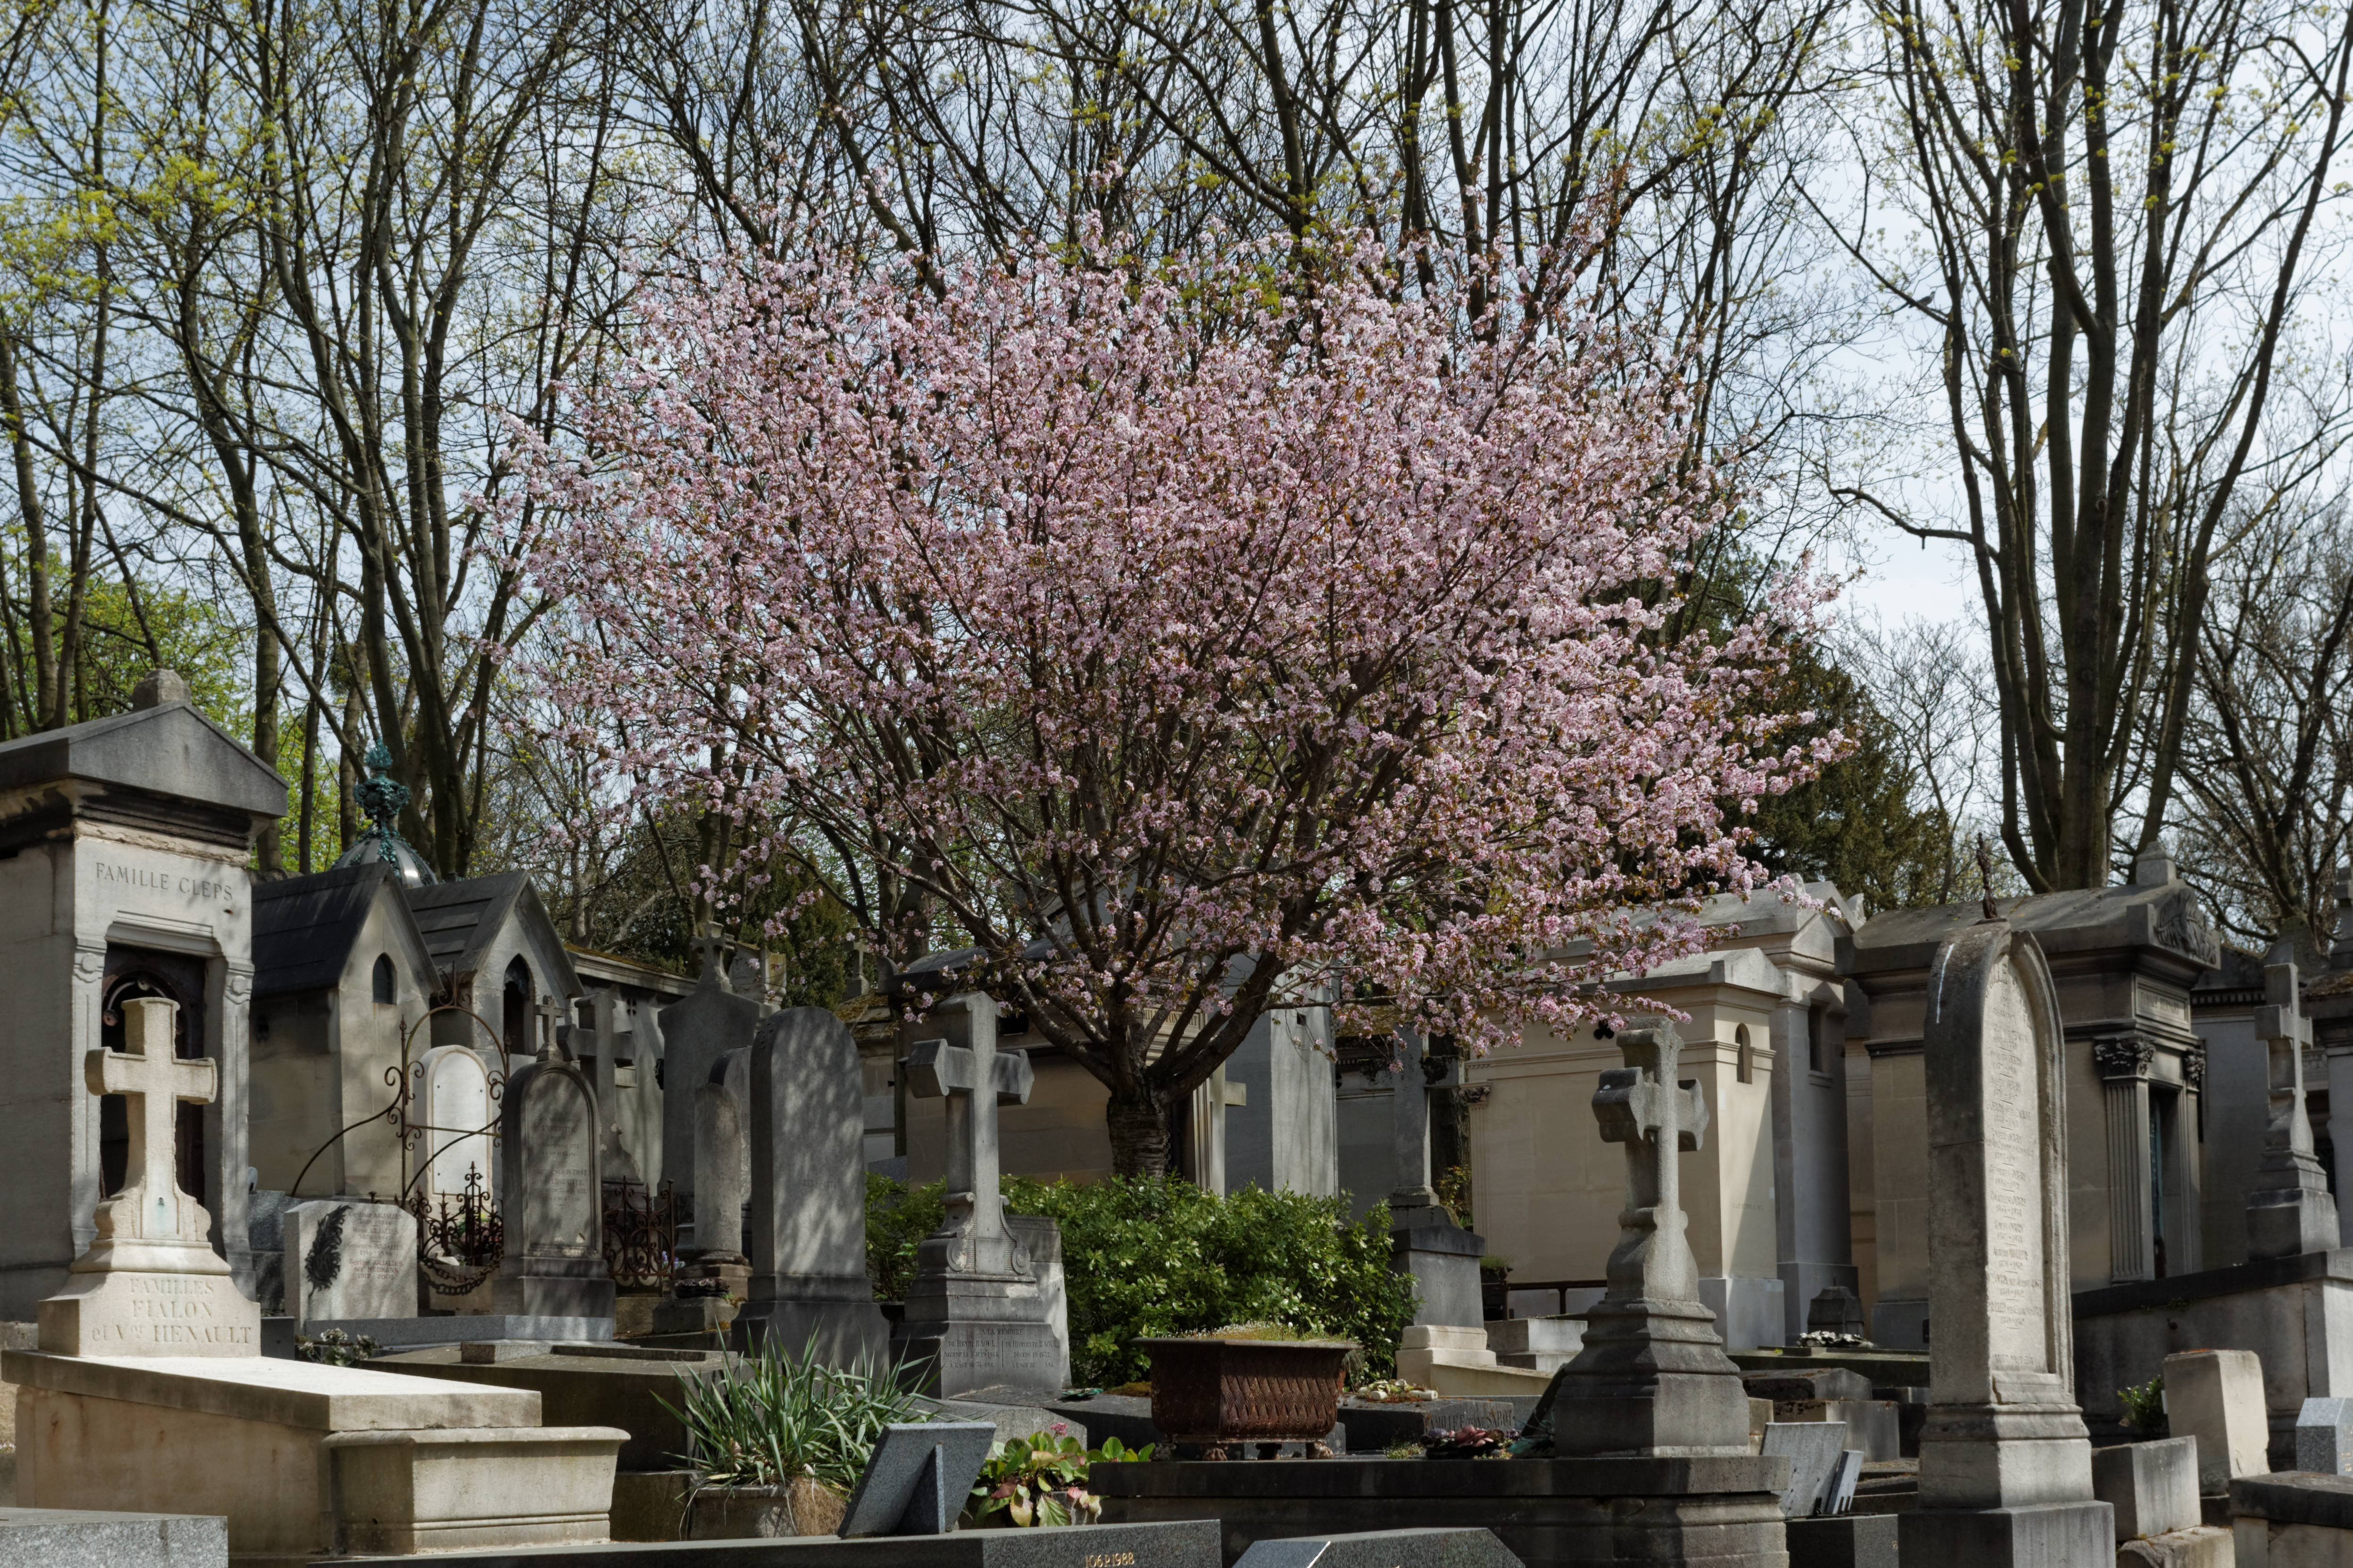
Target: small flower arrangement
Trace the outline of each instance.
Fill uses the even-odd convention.
[[[372,1336],[363,1334],[354,1339],[342,1329],[329,1328],[315,1337],[297,1335],[297,1348],[300,1358],[318,1363],[335,1366],[354,1366],[377,1355],[380,1347]]]
[[[1423,1388],[1398,1379],[1377,1379],[1362,1384],[1349,1393],[1348,1397],[1363,1403],[1377,1404],[1399,1404],[1426,1402],[1440,1397],[1434,1389]]]
[[[1432,1431],[1424,1439],[1426,1457],[1434,1459],[1464,1459],[1510,1458],[1514,1435],[1507,1431],[1465,1426],[1458,1429]]]
[[[1048,1430],[995,1446],[972,1491],[973,1513],[977,1521],[1005,1511],[1016,1527],[1055,1527],[1098,1521],[1102,1504],[1083,1485],[1091,1464],[1150,1459],[1154,1445],[1129,1450],[1115,1437],[1107,1437],[1100,1449],[1087,1450],[1064,1423],[1055,1423]]]

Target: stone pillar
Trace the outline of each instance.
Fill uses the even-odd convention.
[[[2091,1045],[2094,1065],[2102,1081],[2105,1113],[2111,1281],[2136,1281],[2155,1278],[2155,1238],[2151,1183],[2152,1159],[2148,1077],[2154,1047],[2133,1033],[2096,1038]]]
[[[1932,1403],[1920,1444],[1920,1508],[1900,1516],[1900,1555],[1905,1568],[2102,1568],[2115,1561],[2112,1508],[2094,1499],[2087,1433],[2073,1398],[2063,1047],[2056,996],[2038,943],[2000,919],[1981,921],[1944,942],[1933,959],[1923,1047],[1926,1066]]]
[[[2266,1005],[2256,1012],[2255,1034],[2267,1044],[2268,1108],[2263,1150],[2248,1205],[2249,1258],[2252,1261],[2330,1249],[2340,1242],[2339,1215],[2316,1154],[2306,1107],[2303,1052],[2312,1038],[2312,1025],[2302,1016],[2298,975],[2292,947],[2284,942],[2274,947],[2265,967]]]

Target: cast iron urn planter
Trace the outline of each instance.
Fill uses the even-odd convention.
[[[1284,1440],[1308,1443],[1311,1457],[1330,1457],[1323,1442],[1335,1426],[1346,1358],[1359,1347],[1353,1340],[1291,1341],[1198,1337],[1147,1337],[1131,1342],[1149,1357],[1152,1421],[1169,1442],[1203,1445],[1207,1459],[1227,1458],[1226,1445],[1257,1443],[1267,1458]]]

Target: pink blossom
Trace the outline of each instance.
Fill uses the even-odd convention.
[[[747,864],[794,852],[831,885],[888,874],[976,949],[991,985],[1112,1089],[1114,1139],[1152,1141],[1150,1115],[1207,1076],[1264,1013],[1337,1000],[1344,1028],[1409,1026],[1485,1048],[1537,1022],[1559,1030],[1633,1006],[1593,984],[1701,949],[1696,899],[1762,883],[1736,816],[1812,774],[1841,742],[1775,750],[1774,693],[1791,642],[1811,636],[1823,592],[1791,579],[1761,618],[1667,644],[1668,583],[1730,503],[1726,478],[1686,462],[1677,423],[1687,395],[1642,343],[1528,301],[1486,338],[1465,330],[1466,284],[1397,300],[1378,257],[1341,247],[1313,294],[1286,281],[1279,247],[1237,243],[1213,255],[1135,268],[1112,247],[948,268],[944,297],[822,247],[805,260],[714,256],[651,283],[633,359],[580,407],[585,450],[532,454],[554,523],[531,545],[532,574],[572,606],[565,650],[533,674],[633,796],[693,804],[737,822]]]

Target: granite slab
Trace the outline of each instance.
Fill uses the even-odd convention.
[[[1522,1568],[1521,1561],[1488,1530],[1432,1528],[1388,1531],[1259,1542],[1246,1549],[1233,1568]]]
[[[0,1568],[226,1568],[227,1558],[227,1520],[217,1517],[36,1509],[0,1507]]]

